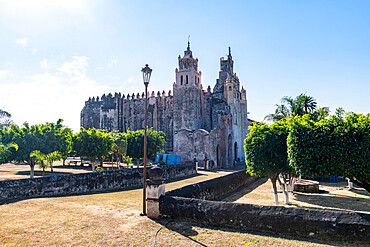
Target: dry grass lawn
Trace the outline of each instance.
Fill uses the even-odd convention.
[[[343,246],[343,243],[317,243],[252,233],[246,233],[225,229],[202,226],[187,222],[162,220],[154,221],[146,217],[139,216],[142,206],[142,189],[137,189],[123,191],[100,193],[72,196],[26,199],[13,202],[0,204],[0,246],[153,246],[155,234],[163,226],[156,239],[156,246]],[[197,176],[166,184],[166,191],[190,184],[228,174],[228,172],[203,172]],[[261,196],[261,204],[269,201],[269,194]],[[255,190],[247,194],[252,195],[265,185],[261,183]]]
[[[323,208],[327,209],[342,210],[357,211],[359,212],[370,213],[370,193],[366,192],[364,189],[356,187],[351,190],[347,188],[347,182],[329,183],[320,182],[320,193],[304,193],[294,192],[294,194],[289,193],[290,203],[293,204],[289,206]],[[274,199],[271,181],[266,178],[262,178],[253,184],[234,193],[223,199],[230,202],[247,203],[266,205],[274,205]],[[284,206],[284,198],[282,193],[279,193],[279,204]]]
[[[0,165],[0,181],[3,180],[22,179],[30,177],[30,166],[26,164],[18,164],[8,163],[6,164]],[[54,172],[52,173],[50,172],[50,168],[46,169],[44,176],[48,176],[68,174],[73,174],[91,172],[91,168],[87,165],[81,166],[73,166],[75,165],[67,166],[62,166],[62,161],[54,162]],[[42,169],[35,165],[35,177],[42,177]]]

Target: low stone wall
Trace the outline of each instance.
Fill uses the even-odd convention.
[[[315,239],[332,240],[369,242],[370,238],[370,215],[354,212],[300,208],[277,206],[267,206],[237,203],[222,202],[171,196],[161,196],[159,206],[161,215],[181,219],[189,220],[206,225],[231,228],[246,231],[253,231],[266,232]]]
[[[246,231],[251,231],[267,232],[306,238],[316,239],[354,241],[365,242],[370,243],[370,214],[342,211],[326,210],[302,208],[277,206],[268,206],[217,201],[210,200],[217,200],[234,191],[254,181],[257,178],[247,175],[245,171],[242,171],[218,178],[170,191],[161,196],[159,200],[159,210],[161,216],[189,220],[206,225],[231,228]]]
[[[248,175],[245,170],[244,170],[221,177],[217,178],[195,184],[189,185],[181,188],[166,192],[166,196],[174,196],[190,198],[194,198],[206,200],[217,200],[241,188],[242,187],[252,183],[258,179],[258,177]]]
[[[0,201],[31,197],[47,196],[70,195],[97,191],[123,189],[138,187],[142,186],[143,178],[143,168],[134,168],[132,169],[127,169],[108,171],[84,173],[80,174],[62,175],[45,177],[30,179],[25,179],[0,181]],[[165,180],[169,180],[181,177],[190,176],[196,174],[195,164],[183,164],[181,165],[169,165],[163,166]]]

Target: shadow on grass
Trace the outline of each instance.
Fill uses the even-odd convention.
[[[265,183],[268,179],[267,177],[262,177],[264,178],[260,178],[251,184],[240,189],[234,192],[230,195],[230,194],[225,196],[224,198],[219,199],[219,201],[233,202],[236,201],[257,188]]]
[[[195,230],[193,230],[193,224],[186,222],[178,221],[173,219],[169,221],[165,219],[152,219],[152,220],[166,228],[172,231],[174,231],[185,237],[191,241],[195,243],[200,246],[208,246],[204,244],[193,238],[193,237],[198,235],[198,232]]]
[[[71,174],[75,174],[77,173],[69,172],[59,172],[53,171],[55,172],[45,171],[44,174],[45,177],[48,176],[66,175]],[[18,175],[28,175],[28,176],[30,175],[30,171],[19,171],[13,174]],[[34,171],[34,175],[37,176],[43,176],[43,172],[41,171]]]
[[[91,166],[87,166],[73,165],[68,165],[64,166],[53,166],[55,170],[56,169],[67,169],[82,170],[91,171],[92,167],[91,169]]]
[[[370,193],[366,191],[367,190],[361,188],[361,189],[356,186],[357,187],[355,187],[351,189],[350,190],[350,191],[360,195],[370,196]]]
[[[353,197],[342,195],[318,194],[300,193],[296,192],[294,194],[295,200],[327,208],[328,207],[335,209],[345,210],[370,212],[370,199]],[[304,205],[299,207],[305,207]]]
[[[279,235],[271,233],[267,233],[245,230],[237,230],[229,228],[218,227],[199,224],[194,222],[177,219],[173,219],[169,220],[167,219],[160,218],[156,219],[151,219],[155,222],[161,225],[171,231],[174,231],[200,246],[208,246],[193,237],[199,236],[197,229],[202,228],[218,231],[235,233],[239,233],[243,234],[243,233],[261,236],[264,237],[270,237],[282,239],[286,240],[299,241],[303,241],[307,243],[324,244],[332,246],[342,246],[346,244],[346,246],[363,246],[360,244],[355,243],[353,244],[348,244],[343,242],[324,241],[312,239],[307,239],[289,236]],[[160,240],[160,236],[156,238]]]

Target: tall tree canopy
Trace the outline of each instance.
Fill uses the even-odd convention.
[[[350,178],[354,183],[370,192],[370,115],[366,115],[351,113],[344,113],[343,109],[338,109],[337,114],[321,121],[317,122],[310,116],[306,115],[302,117],[296,116],[289,120],[290,131],[288,139],[288,150],[290,165],[298,172],[303,175],[310,176],[330,176],[336,174]]]
[[[126,134],[127,140],[127,155],[134,158],[139,159],[144,157],[144,130],[131,131],[129,129]],[[156,153],[162,152],[164,151],[165,135],[162,131],[156,131],[152,128],[148,128],[147,135],[147,155],[148,159],[154,160],[156,156]]]
[[[39,150],[40,152],[48,154],[57,151],[65,154],[69,152],[71,146],[72,136],[70,129],[66,128],[62,125],[63,120],[59,119],[56,123],[49,123],[38,125],[29,125],[28,123],[24,123],[21,127],[14,125],[0,129],[0,142],[5,144],[13,142],[19,146],[18,152],[13,150],[12,154],[8,157],[8,161],[13,160],[19,162],[24,162],[30,165],[31,170],[30,175],[32,179],[34,176],[34,168],[36,160],[35,157],[30,157],[30,153],[35,150]]]
[[[285,119],[293,115],[297,115],[301,116],[305,114],[313,114],[319,120],[328,116],[329,111],[328,107],[317,108],[317,103],[315,99],[311,96],[305,94],[301,94],[294,98],[286,96],[281,99],[281,104],[275,104],[276,108],[274,113],[265,116],[265,120],[276,122],[282,120],[280,119]]]
[[[124,133],[118,132],[116,131],[111,133],[113,138],[113,144],[112,151],[112,155],[115,155],[117,159],[117,167],[119,167],[119,161],[126,155],[127,151],[127,141],[126,134]],[[112,165],[113,163],[113,157],[112,159]]]
[[[8,112],[4,110],[0,109],[0,129],[4,127],[9,127],[12,123],[13,125],[13,123],[11,119],[11,114]]]
[[[113,144],[114,139],[113,139],[112,135],[102,130],[98,130],[94,128],[86,130],[82,126],[79,133],[75,134],[73,144],[73,146],[78,156],[87,157],[90,161],[92,165],[92,170],[95,171],[95,162],[97,158],[101,158],[109,155],[112,150]]]
[[[279,175],[285,177],[295,173],[293,170],[288,164],[287,155],[287,140],[288,130],[286,121],[282,120],[269,126],[263,123],[256,122],[250,129],[250,132],[244,142],[245,158],[246,160],[247,170],[251,175],[262,176],[268,176],[272,182],[275,198],[275,205],[278,205],[278,197],[276,185],[277,180],[283,187],[286,203],[289,203],[286,180],[280,180]]]

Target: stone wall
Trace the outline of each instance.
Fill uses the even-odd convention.
[[[84,103],[85,105],[81,112],[81,126],[87,129],[91,128],[104,129],[108,131],[118,130],[125,133],[128,129],[135,131],[144,128],[145,108],[145,97],[144,93],[121,95],[121,93],[115,93],[114,96],[110,93],[107,95],[103,94],[100,101],[99,97],[90,99]],[[160,94],[159,90],[155,96],[154,90],[148,97],[148,127],[153,127],[154,130],[164,132],[166,141],[165,146],[165,151],[171,153],[173,150],[173,97],[170,90],[167,95],[164,91]]]
[[[124,189],[138,187],[142,186],[143,178],[143,168],[135,168],[133,169],[127,169],[79,174],[63,175],[44,177],[32,179],[25,179],[0,181],[0,201],[23,198],[31,197],[50,196],[69,195],[99,191]],[[194,164],[185,164],[183,165],[167,165],[162,167],[164,170],[164,179],[169,180],[181,177],[190,176],[196,174],[196,170]]]
[[[186,186],[178,189],[166,192],[166,196],[173,196],[190,198],[194,198],[206,200],[216,200],[221,198],[232,192],[237,190],[244,186],[252,183],[258,179],[258,177],[248,175],[244,169],[243,171],[238,172],[227,175],[222,177],[209,180],[195,184]]]
[[[269,232],[269,233],[286,235],[311,239],[318,239],[339,241],[358,241],[370,243],[370,215],[368,214],[344,211],[324,210],[276,206],[269,206],[202,200],[182,197],[162,196],[160,199],[160,215],[179,219],[190,220],[205,225],[230,228],[245,231]]]
[[[277,206],[270,206],[214,201],[210,200],[218,200],[228,194],[239,189],[255,180],[255,178],[248,175],[243,171],[200,183],[187,186],[167,192],[159,200],[159,208],[161,216],[193,221],[201,224],[220,227],[225,227],[245,231],[269,232],[269,233],[286,235],[311,239],[316,239],[366,242],[370,244],[370,214],[353,212]]]

